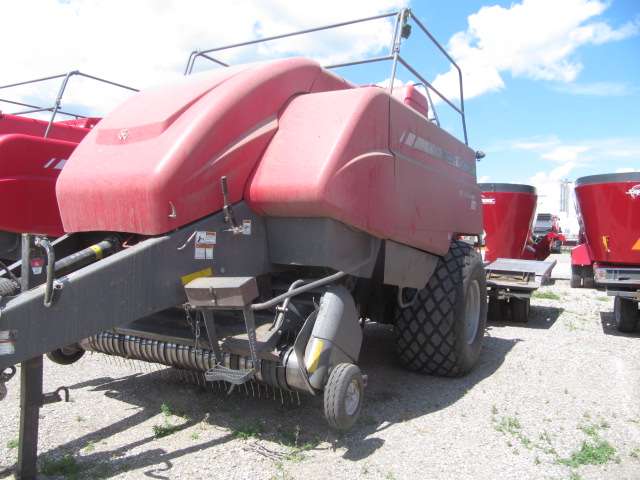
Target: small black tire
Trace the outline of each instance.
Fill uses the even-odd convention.
[[[360,413],[362,405],[364,393],[364,386],[362,374],[360,370],[355,364],[343,363],[337,365],[331,372],[324,391],[324,404],[325,418],[331,427],[341,430],[345,430],[353,426],[357,419]]]
[[[593,266],[591,265],[587,265],[583,267],[582,278],[583,276],[583,284],[584,288],[592,289],[596,288]]]
[[[85,350],[81,349],[74,348],[68,347],[63,347],[46,353],[47,358],[55,363],[62,365],[68,365],[72,364],[76,362],[85,354]]]
[[[485,272],[481,257],[471,245],[454,239],[447,254],[439,259],[435,270],[424,289],[419,291],[414,303],[405,308],[397,307],[394,335],[401,363],[407,368],[420,373],[445,377],[462,377],[472,369],[480,355],[486,326],[487,306],[487,293]]]
[[[510,299],[511,311],[511,317],[513,322],[518,323],[527,323],[529,319],[530,298],[521,298],[513,297]]]
[[[508,305],[506,300],[493,297],[489,297],[488,302],[487,318],[496,321],[506,321],[507,317],[507,309]]]
[[[576,265],[572,265],[571,267],[570,288],[582,288],[582,280],[583,276],[582,271],[582,267]]]
[[[631,333],[635,332],[638,326],[638,315],[639,315],[637,303],[630,299],[618,296],[616,296],[614,302],[614,317],[617,330],[622,333]]]

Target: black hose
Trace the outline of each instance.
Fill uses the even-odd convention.
[[[55,263],[55,277],[61,277],[92,263],[115,252],[121,242],[115,237],[109,237],[104,240],[96,244],[63,258]]]

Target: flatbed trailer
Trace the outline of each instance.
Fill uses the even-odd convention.
[[[496,319],[506,320],[509,307],[511,312],[511,320],[515,322],[527,322],[532,294],[549,279],[552,271],[557,262],[555,260],[549,261],[538,261],[500,258],[485,267],[486,276],[489,299],[489,316]]]

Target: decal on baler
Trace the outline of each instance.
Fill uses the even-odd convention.
[[[633,245],[632,250],[640,250],[640,237],[637,242]]]
[[[470,164],[460,157],[425,139],[413,133],[405,131],[402,134],[398,143],[403,143],[409,147],[431,156],[465,172],[475,176],[476,172],[474,163]]]
[[[242,234],[245,235],[251,235],[251,220],[243,220]]]
[[[8,330],[6,331],[0,331],[0,355],[9,355],[15,353],[15,348],[13,342],[16,336],[16,331]]]
[[[32,258],[30,261],[31,267],[34,274],[35,275],[37,275],[41,273],[44,265],[44,259],[42,258]]]
[[[45,164],[43,168],[49,168],[52,164],[56,163],[53,165],[53,169],[61,170],[63,168],[67,161],[67,159],[60,159],[59,162],[55,163],[58,159],[54,157],[55,158],[52,158]]]
[[[216,232],[198,231],[196,235],[195,248],[195,259],[213,259],[213,247],[216,243]]]
[[[203,270],[181,277],[182,285],[186,285],[193,280],[197,278],[206,277],[210,277],[214,274],[212,274],[212,269],[208,268]]]

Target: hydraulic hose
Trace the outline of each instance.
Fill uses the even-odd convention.
[[[119,240],[115,237],[107,237],[106,239],[96,244],[70,255],[55,262],[55,277],[61,277],[92,263],[115,252],[120,244]]]

